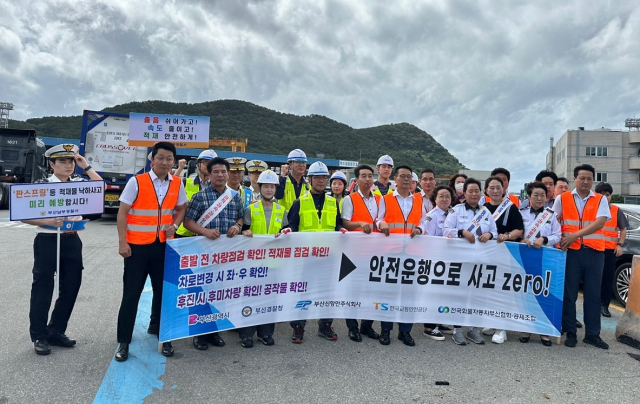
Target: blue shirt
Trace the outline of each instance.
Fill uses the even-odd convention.
[[[218,215],[204,227],[208,229],[216,229],[222,234],[226,234],[229,228],[237,223],[238,219],[243,218],[244,214],[243,202],[240,198],[240,194],[236,193],[232,199]],[[197,222],[204,213],[222,194],[210,186],[207,186],[193,196],[186,213],[185,220],[191,220]]]
[[[301,195],[301,191],[303,187],[307,183],[303,176],[299,184],[290,174],[285,177],[279,176],[279,185],[276,186],[276,191],[273,197],[277,200],[283,199],[285,194],[285,189],[287,178],[290,179],[293,186],[296,197],[299,198]]]

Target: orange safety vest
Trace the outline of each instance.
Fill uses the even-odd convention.
[[[567,191],[561,194],[562,212],[561,229],[563,236],[570,233],[574,233],[586,227],[595,221],[597,217],[597,213],[600,202],[603,196],[597,193],[595,197],[588,198],[581,218],[571,190]],[[589,235],[582,237],[568,247],[575,250],[580,249],[582,245],[589,247],[597,251],[605,251],[604,232],[600,229]]]
[[[610,212],[612,219],[606,222],[603,228],[605,248],[610,250],[615,249],[618,243],[619,237],[619,233],[617,220],[618,212],[618,207],[614,205],[610,205]]]
[[[403,213],[397,200],[393,193],[388,193],[384,198],[386,210],[385,212],[384,221],[389,224],[390,233],[408,234],[419,225],[422,217],[423,211],[422,199],[420,194],[413,194],[414,199],[411,211],[407,219],[405,220]]]
[[[508,195],[510,200],[515,206],[519,208],[519,202],[520,202],[518,197],[514,195],[510,194]]]
[[[350,194],[353,206],[353,213],[351,221],[356,222],[364,222],[374,224],[373,232],[380,232],[375,225],[375,218],[372,217],[365,203],[363,198],[358,191],[354,193]],[[379,205],[381,195],[373,194],[375,198],[377,207]],[[362,231],[362,229],[356,229],[355,231]]]
[[[180,179],[175,176],[171,176],[168,192],[165,196],[161,206],[159,206],[158,200],[150,175],[147,173],[135,176],[138,183],[138,195],[127,215],[126,236],[126,241],[131,244],[142,245],[151,244],[158,239],[162,242],[166,242],[166,235],[164,231],[165,226],[173,225],[173,213],[177,203],[180,186]]]

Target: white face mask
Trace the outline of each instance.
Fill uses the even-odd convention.
[[[461,193],[463,192],[464,184],[465,183],[457,183],[456,185],[455,183],[455,188],[456,192]]]

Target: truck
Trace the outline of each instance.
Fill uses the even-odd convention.
[[[10,185],[21,183],[32,183],[48,177],[47,172],[48,170],[44,154],[46,149],[43,141],[37,138],[35,130],[25,130],[5,128],[0,128],[0,208],[8,208],[10,199]]]
[[[150,167],[148,157],[151,149],[146,147],[133,147],[128,145],[129,133],[129,114],[100,111],[84,110],[82,118],[82,126],[80,142],[80,152],[95,171],[99,173],[105,182],[105,214],[116,214],[119,207],[119,198],[128,180],[134,175],[149,171]]]

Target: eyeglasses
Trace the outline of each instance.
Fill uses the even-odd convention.
[[[448,194],[444,195],[439,195],[438,194],[437,199],[447,200],[450,200],[451,198],[452,197]]]
[[[398,175],[396,176],[402,180],[410,180],[412,179],[412,175],[408,174],[404,174],[402,175]]]

